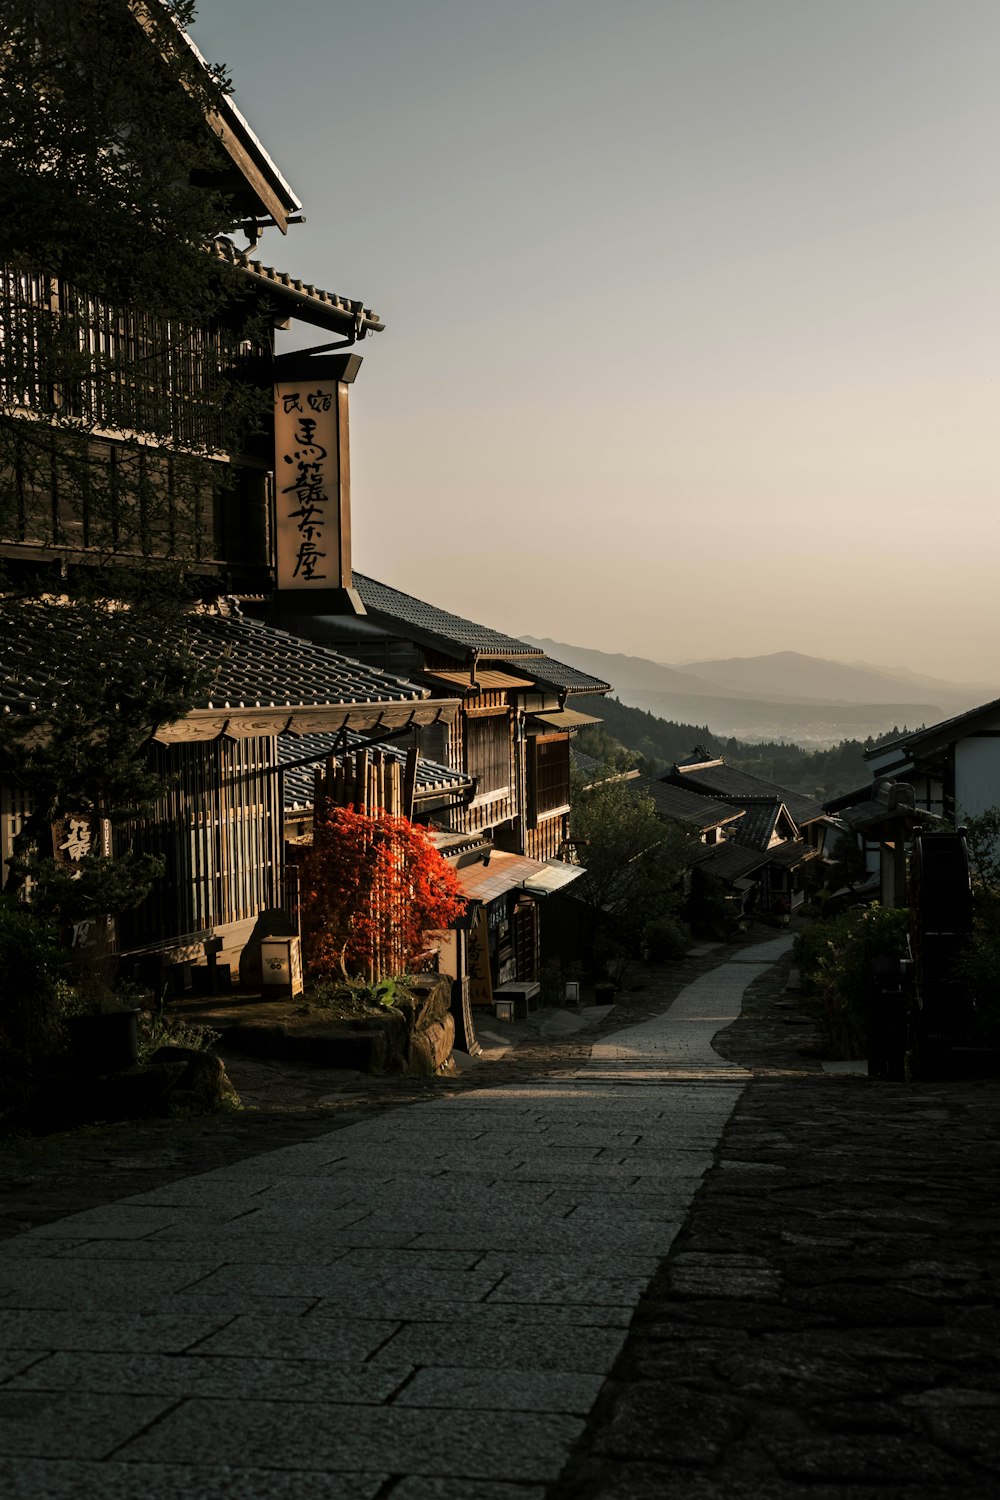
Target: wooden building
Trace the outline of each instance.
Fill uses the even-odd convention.
[[[328,353],[332,340],[352,347],[383,324],[361,301],[326,292],[273,269],[222,238],[198,250],[222,273],[224,294],[211,316],[199,321],[116,303],[67,272],[46,269],[43,245],[0,267],[0,413],[5,446],[0,454],[0,563],[3,574],[0,704],[12,723],[38,716],[50,683],[64,682],[79,644],[67,604],[64,630],[36,631],[32,601],[70,594],[84,572],[113,562],[135,570],[180,569],[198,602],[188,623],[190,649],[210,670],[210,690],[178,723],[150,725],[149,761],[163,773],[163,798],[146,816],[115,827],[114,840],[165,857],[168,872],[144,906],[119,925],[122,952],[164,951],[177,959],[198,957],[206,942],[234,961],[261,912],[291,904],[284,855],[283,739],[294,762],[303,736],[344,731],[369,736],[417,726],[447,734],[458,712],[457,698],[294,638],[241,612],[240,600],[267,600],[281,580],[282,545],[298,547],[298,572],[314,574],[307,541],[350,512],[346,393],[362,361],[353,351]],[[228,96],[217,95],[194,120],[207,148],[201,176],[224,193],[252,247],[268,226],[285,233],[303,206]],[[174,50],[187,67],[203,67],[192,44],[154,0],[109,0],[133,26],[131,47]],[[289,526],[289,509],[304,508],[302,467],[275,484],[276,443],[286,439],[333,426],[326,464],[309,494],[310,516]],[[5,860],[29,810],[24,789],[8,776],[0,791],[0,853]],[[276,353],[275,334],[295,322],[315,330],[321,352],[285,358]],[[237,391],[253,411],[255,390],[260,396],[252,420],[223,428],[218,414]],[[260,432],[259,414],[274,404],[276,433]]]
[[[694,866],[699,878],[715,881],[727,889],[731,901],[742,915],[756,911],[778,917],[786,917],[805,900],[803,870],[821,856],[822,836],[829,820],[821,806],[812,799],[729,765],[699,748],[661,779],[666,787],[692,794],[712,804],[711,825],[716,831],[705,840],[706,849],[697,851]],[[734,820],[716,818],[715,809],[721,806],[738,815]]]
[[[443,851],[457,869],[470,900],[484,904],[493,985],[534,981],[539,966],[541,905],[546,895],[577,878],[568,843],[570,804],[570,741],[578,728],[598,721],[570,707],[573,696],[608,692],[609,685],[553,659],[524,642],[461,617],[352,570],[351,588],[362,613],[277,615],[282,627],[384,670],[398,673],[427,687],[432,701],[459,701],[459,712],[451,720],[421,726],[412,737],[422,757],[467,779],[460,796],[447,786],[421,799],[417,816],[437,829]]]

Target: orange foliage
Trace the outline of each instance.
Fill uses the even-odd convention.
[[[315,826],[313,847],[304,860],[302,908],[306,961],[312,975],[331,979],[350,974],[376,979],[404,971],[410,958],[421,950],[426,930],[447,928],[466,908],[455,872],[438,853],[426,831],[405,819],[380,812],[372,816],[333,806]]]

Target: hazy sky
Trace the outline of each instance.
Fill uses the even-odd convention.
[[[351,397],[355,565],[387,582],[496,627],[672,661],[789,649],[998,682],[1000,262],[1000,5],[990,0],[202,0],[194,36],[207,56],[230,65],[240,106],[305,205],[307,224],[262,239],[263,260],[374,307],[388,327],[362,346],[365,364]]]

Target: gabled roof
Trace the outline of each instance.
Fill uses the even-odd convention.
[[[747,849],[766,849],[771,843],[783,813],[792,825],[789,836],[794,839],[798,833],[795,822],[784,802],[747,802],[744,815],[730,836]]]
[[[278,757],[284,767],[284,804],[286,813],[308,810],[314,803],[314,773],[332,753],[345,750],[349,753],[363,746],[401,763],[405,762],[407,751],[405,747],[389,742],[372,745],[369,738],[349,729],[344,736],[333,734],[281,735],[278,741]],[[473,785],[473,779],[464,773],[422,758],[417,761],[415,794],[418,799],[443,795],[458,796]],[[310,759],[311,763],[299,764]]]
[[[907,734],[865,752],[865,760],[872,760],[885,756],[888,751],[897,751],[900,759],[931,754],[986,727],[996,726],[1000,721],[1000,699],[996,699],[925,728]]]
[[[287,232],[288,218],[302,207],[302,203],[282,175],[230,95],[220,93],[214,105],[205,109],[206,124],[259,203],[259,217],[270,216],[283,233]],[[189,34],[181,27],[160,0],[126,0],[129,11],[143,31],[162,48],[161,56],[190,53],[209,84],[212,76],[208,63]]]

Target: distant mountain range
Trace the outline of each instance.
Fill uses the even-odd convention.
[[[790,740],[810,748],[829,747],[843,739],[877,736],[896,726],[913,728],[947,718],[1000,696],[1000,687],[978,683],[951,683],[902,669],[893,669],[862,663],[840,663],[794,652],[667,665],[643,658],[604,652],[530,635],[521,637],[555,657],[609,682],[620,701],[665,719],[705,724],[716,734],[750,740]]]

